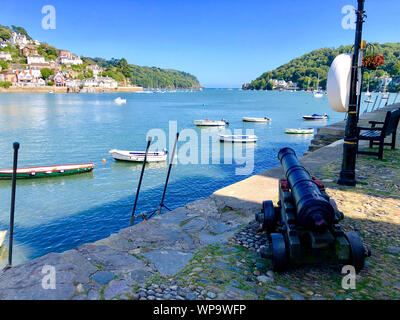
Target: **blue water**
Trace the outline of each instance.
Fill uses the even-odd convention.
[[[242,165],[236,163],[224,164],[224,144],[213,141],[213,151],[205,158],[218,157],[221,163],[211,164],[179,164],[173,167],[165,203],[170,208],[176,208],[194,200],[207,197],[216,190],[277,165],[277,153],[281,147],[290,146],[301,156],[307,149],[312,136],[288,135],[284,133],[285,128],[312,127],[317,128],[343,119],[344,115],[331,111],[326,98],[318,99],[304,92],[262,92],[216,89],[207,89],[202,92],[105,94],[0,94],[0,169],[12,168],[12,142],[20,141],[19,167],[94,162],[96,166],[93,173],[66,177],[31,180],[18,180],[15,221],[15,235],[14,262],[19,263],[53,251],[61,252],[84,243],[95,241],[128,226],[141,167],[140,164],[115,162],[108,153],[109,149],[145,150],[147,131],[157,128],[164,130],[168,138],[169,120],[177,121],[179,130],[192,129],[200,136],[202,132],[216,137],[219,133],[224,133],[224,129],[201,129],[194,127],[193,120],[206,118],[218,120],[225,117],[230,123],[229,129],[252,129],[259,138],[256,146],[246,146],[243,152],[246,160],[254,152],[254,170],[244,175],[237,175],[235,170]],[[153,164],[148,166],[144,179],[137,209],[138,213],[155,209],[160,201],[167,170],[167,164]],[[11,181],[0,181],[0,230],[8,230]],[[330,115],[329,121],[313,122],[303,122],[301,115],[326,112]],[[273,120],[268,124],[242,123],[242,116],[269,117]],[[127,99],[127,105],[117,105],[112,101],[119,96]],[[198,147],[200,157],[204,147]],[[179,148],[186,142],[180,141]]]

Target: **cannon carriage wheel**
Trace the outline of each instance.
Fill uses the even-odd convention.
[[[263,223],[262,227],[269,233],[273,232],[275,230],[276,224],[275,209],[272,201],[264,201],[262,211],[264,215]]]
[[[351,248],[351,258],[350,262],[354,267],[357,273],[363,269],[366,255],[365,249],[361,239],[356,232],[345,232],[345,236],[349,243]]]
[[[273,233],[269,236],[271,236],[271,247],[272,261],[273,267],[275,271],[281,271],[285,269],[288,265],[288,260],[286,247],[286,243],[284,237],[281,233]]]

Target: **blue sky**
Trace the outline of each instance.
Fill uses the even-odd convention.
[[[356,5],[356,0],[255,0],[251,1],[221,0],[204,0],[200,1],[186,0],[79,0],[60,1],[56,0],[36,0],[24,1],[2,0],[0,15],[0,24],[24,26],[33,38],[50,43],[60,49],[68,49],[77,54],[85,56],[109,58],[118,58],[125,57],[130,63],[182,70],[196,75],[205,87],[236,87],[255,78],[265,71],[271,70],[302,54],[321,47],[333,47],[354,42],[354,30],[346,30],[341,27],[342,15],[341,10],[344,5]],[[400,0],[366,0],[367,20],[364,29],[364,39],[368,41],[391,42],[399,42],[400,19]],[[44,15],[40,12],[43,6],[50,4],[56,8],[56,30],[43,30],[40,24]]]

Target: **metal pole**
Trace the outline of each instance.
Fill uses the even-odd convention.
[[[169,167],[165,184],[164,188],[161,202],[158,209],[158,214],[161,214],[161,211],[164,206],[164,201],[168,184],[171,171],[175,155],[177,144],[179,137],[179,131],[176,135],[176,139],[174,145],[173,150],[170,161]]]
[[[13,246],[14,221],[15,206],[16,190],[16,182],[17,170],[18,156],[18,152],[20,145],[17,141],[13,143],[14,155],[13,167],[12,184],[11,200],[10,217],[9,238],[9,247],[8,266],[5,268],[11,268],[12,264]]]
[[[138,198],[140,191],[141,186],[144,173],[147,160],[147,157],[150,145],[152,141],[152,137],[150,137],[149,136],[144,159],[144,160],[139,181],[134,204],[130,221],[130,225],[131,227],[134,223],[135,219],[135,214]]]
[[[356,182],[355,175],[355,171],[357,147],[357,121],[358,117],[357,113],[358,107],[358,99],[357,95],[358,85],[359,78],[360,58],[361,45],[362,41],[362,28],[365,14],[364,7],[365,0],[358,0],[357,20],[356,29],[354,49],[354,53],[352,62],[351,83],[349,106],[347,113],[348,113],[348,117],[345,130],[342,167],[338,184],[350,186],[355,186]]]
[[[373,111],[376,105],[377,101],[379,97],[379,95],[377,95],[373,106],[371,110],[371,113]]]

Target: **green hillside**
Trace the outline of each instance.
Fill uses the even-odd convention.
[[[202,87],[196,77],[188,73],[181,71],[170,69],[163,69],[155,67],[149,67],[130,64],[124,58],[120,59],[105,60],[101,58],[84,58],[85,62],[98,64],[98,65],[107,69],[103,74],[114,78],[118,81],[123,81],[123,79],[129,79],[132,84],[148,88],[197,88]]]
[[[313,51],[293,60],[288,63],[283,65],[272,71],[266,72],[250,83],[243,86],[244,89],[257,90],[263,90],[270,89],[269,80],[272,79],[282,80],[295,82],[300,89],[306,89],[309,82],[311,88],[315,88],[319,74],[320,80],[319,86],[326,90],[326,84],[329,67],[336,56],[342,53],[346,53],[351,52],[352,46],[348,46],[342,46],[336,49],[328,48],[324,48]],[[364,75],[364,79],[371,78],[370,89],[372,90],[379,85],[378,78],[385,75],[396,77],[400,76],[400,43],[384,43],[386,44],[373,43],[374,47],[374,53],[383,55],[385,59],[385,64],[374,71],[366,71]],[[389,89],[398,91],[400,88],[389,88]],[[369,48],[367,54],[373,53]],[[364,86],[366,85],[366,81],[364,81]]]

